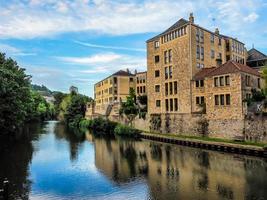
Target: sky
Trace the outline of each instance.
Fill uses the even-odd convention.
[[[162,32],[181,18],[188,19],[189,13],[194,12],[195,23],[210,30],[214,30],[218,27],[221,33],[238,39],[246,44],[247,50],[253,46],[267,55],[267,0],[157,0],[109,0],[0,0],[0,52],[4,52],[7,56],[16,60],[20,66],[26,69],[26,73],[32,75],[32,83],[46,86],[52,90],[67,92],[71,85],[78,87],[80,93],[93,97],[93,84],[111,74],[121,69],[142,71],[146,70],[146,40]]]

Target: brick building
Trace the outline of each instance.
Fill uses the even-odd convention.
[[[181,19],[174,24],[164,32],[147,41],[147,83],[148,105],[148,114],[173,113],[178,113],[182,114],[195,112],[194,103],[193,90],[191,82],[196,74],[203,70],[218,66],[218,62],[224,63],[230,60],[233,60],[239,63],[246,63],[246,50],[243,43],[231,37],[220,34],[218,28],[213,32],[206,29],[194,23],[194,19],[193,14],[190,14],[189,20]]]

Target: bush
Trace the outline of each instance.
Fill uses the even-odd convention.
[[[125,125],[119,124],[118,124],[115,129],[114,132],[115,134],[120,136],[135,137],[139,137],[140,135],[140,131],[138,130]]]
[[[90,129],[92,130],[94,134],[101,135],[112,135],[114,134],[114,130],[117,124],[116,122],[113,122],[109,120],[101,118],[100,116],[99,118],[97,118],[93,120],[92,121],[89,128]]]
[[[80,130],[81,129],[87,129],[91,128],[93,120],[82,119],[79,123]]]

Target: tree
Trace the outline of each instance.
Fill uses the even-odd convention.
[[[5,135],[10,133],[14,133],[25,123],[28,113],[27,113],[30,109],[31,102],[30,81],[31,77],[25,74],[25,69],[19,67],[15,61],[10,58],[6,59],[4,54],[0,53],[0,125],[1,135]]]
[[[129,96],[127,96],[127,98],[126,102],[123,102],[120,109],[120,114],[125,114],[128,119],[130,124],[132,125],[132,122],[137,115],[138,113],[138,107],[135,103],[136,101],[136,97],[135,92],[133,88],[130,88]]]
[[[72,93],[67,97],[69,98],[67,102],[66,100],[66,109],[64,113],[64,120],[67,125],[72,128],[78,128],[79,124],[80,121],[84,118],[86,110],[86,105],[89,100],[89,98],[83,95],[78,94],[74,93]]]

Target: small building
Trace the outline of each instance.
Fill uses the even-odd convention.
[[[95,110],[94,108],[95,113],[101,114],[102,115],[106,115],[108,111],[108,107],[112,106],[113,103],[117,103],[125,101],[127,96],[129,96],[130,87],[131,88],[135,88],[135,75],[131,73],[128,71],[120,70],[95,84],[94,86],[94,90]]]
[[[192,93],[193,108],[193,112],[203,112],[203,104],[204,106],[207,119],[217,120],[218,119],[222,120],[227,119],[244,119],[247,112],[247,108],[246,103],[244,100],[251,97],[251,89],[261,90],[261,80],[260,73],[256,70],[250,67],[234,61],[229,61],[217,67],[208,68],[200,70],[194,77],[192,83],[191,87],[193,88]]]
[[[259,71],[260,71],[263,66],[267,66],[267,56],[263,53],[254,48],[250,49],[247,53],[247,60],[246,64],[251,67]]]

